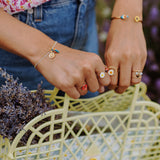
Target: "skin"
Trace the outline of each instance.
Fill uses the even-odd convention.
[[[138,70],[143,71],[143,70],[146,60],[147,55],[146,44],[143,32],[142,23],[140,22],[136,23],[134,20],[134,16],[139,16],[142,20],[142,0],[133,0],[135,1],[127,0],[116,0],[112,14],[112,17],[116,17],[125,14],[129,15],[129,19],[125,21],[120,19],[116,19],[112,20],[110,29],[108,35],[106,44],[105,55],[106,66],[113,66],[117,68],[118,72],[113,76],[111,76],[111,82],[109,86],[110,89],[114,89],[117,93],[122,93],[131,85],[138,84],[141,80],[141,78],[137,78],[135,75],[137,69]]]
[[[70,97],[74,98],[78,98],[82,95],[86,94],[89,89],[92,92],[98,91],[103,93],[105,85],[106,87],[110,82],[110,78],[107,74],[103,79],[99,78],[100,72],[105,71],[104,65],[100,57],[93,53],[86,52],[73,49],[70,48],[58,43],[55,47],[61,52],[53,59],[45,58],[38,64],[36,69],[52,84],[59,89],[67,93]],[[34,65],[39,61],[42,56],[48,52],[51,47],[56,42],[38,30],[27,25],[19,21],[5,12],[0,8],[0,47],[6,50],[23,57],[27,59]],[[81,88],[86,82],[88,86],[88,90],[81,90]]]
[[[89,89],[92,92],[98,91],[103,93],[104,87],[109,85],[110,89],[115,89],[115,92],[122,93],[126,90],[129,85],[135,84],[140,82],[140,79],[136,78],[132,71],[135,70],[143,70],[146,58],[146,46],[141,23],[135,23],[132,19],[127,22],[122,22],[122,20],[113,20],[111,23],[111,27],[107,38],[106,49],[105,54],[104,54],[107,66],[114,66],[120,69],[118,73],[111,77],[107,74],[103,79],[99,77],[100,72],[105,71],[104,65],[100,57],[93,53],[90,53],[73,49],[70,48],[58,43],[55,47],[61,52],[53,59],[45,58],[38,64],[36,69],[52,84],[59,89],[67,93],[70,97],[74,98],[78,98],[82,95],[86,94]],[[34,65],[38,62],[41,57],[48,52],[49,48],[56,42],[38,30],[27,25],[19,21],[5,12],[0,8],[0,47],[12,53],[23,57],[27,59]],[[117,16],[127,13],[132,18],[136,15],[142,16],[142,0],[116,0],[112,15]],[[82,90],[81,88],[86,82],[88,86],[88,90]]]

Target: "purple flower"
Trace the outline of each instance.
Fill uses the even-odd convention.
[[[148,49],[147,56],[148,54],[148,60],[152,62],[155,61],[155,54],[153,50],[152,49]]]
[[[145,74],[143,74],[142,79],[143,82],[148,86],[150,84],[151,80],[149,76]]]
[[[154,63],[155,64],[150,65],[150,71],[158,72],[159,70],[159,66],[158,65]]]
[[[155,86],[158,92],[160,93],[160,78],[158,78],[155,82]]]
[[[159,16],[159,8],[158,10],[157,6],[153,6],[150,11],[150,16],[153,22],[154,21],[156,20],[160,18],[158,18]]]
[[[153,26],[151,29],[151,34],[154,39],[157,39],[158,37],[158,27],[157,26]]]

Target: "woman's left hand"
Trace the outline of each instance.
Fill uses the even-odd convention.
[[[108,35],[106,44],[105,57],[106,64],[109,68],[114,70],[115,71],[114,75],[111,76],[111,82],[109,86],[109,89],[113,89],[118,93],[122,93],[131,85],[138,84],[141,80],[143,69],[146,61],[147,53],[146,44],[144,36],[142,27],[142,23],[140,22],[137,23],[133,21],[125,21],[118,19],[114,20],[112,20],[110,29]]]

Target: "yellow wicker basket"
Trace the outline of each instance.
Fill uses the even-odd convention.
[[[63,97],[57,95],[58,91],[56,88],[52,91],[46,89],[45,94],[49,101],[58,107],[58,109],[46,112],[46,113],[35,118],[28,123],[21,132],[17,135],[11,144],[8,139],[3,139],[0,135],[0,160],[75,160],[160,160],[160,125],[159,121],[160,113],[160,105],[150,101],[146,94],[146,86],[142,83],[135,86],[131,86],[124,94],[117,94],[113,91],[109,91],[94,98],[84,99],[79,99],[75,100],[70,98],[66,95]],[[29,131],[29,136],[26,145],[20,146],[18,141]],[[35,138],[38,139],[37,144],[32,144],[32,142]],[[45,133],[41,131],[45,128],[47,128]],[[37,128],[37,124],[44,121]],[[78,126],[79,128],[76,132],[74,129]],[[57,115],[59,115],[60,119],[56,119]],[[58,129],[55,125],[59,125]]]

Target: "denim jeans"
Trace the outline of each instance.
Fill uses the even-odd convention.
[[[41,31],[50,37],[54,40],[58,41],[60,43],[75,49],[91,52],[98,54],[98,43],[97,36],[96,19],[94,7],[95,7],[95,0],[52,0],[45,3],[35,8],[13,15],[13,16],[17,18],[21,21]],[[37,85],[43,80],[43,89],[53,89],[54,86],[49,83],[33,66],[30,62],[23,58],[8,52],[0,49],[0,67],[5,68],[8,73],[13,75],[15,79],[17,76],[20,82],[29,89],[34,90],[32,89],[37,89]],[[96,93],[89,93],[84,97],[88,97],[93,96],[98,94]],[[0,85],[5,81],[0,77]]]

